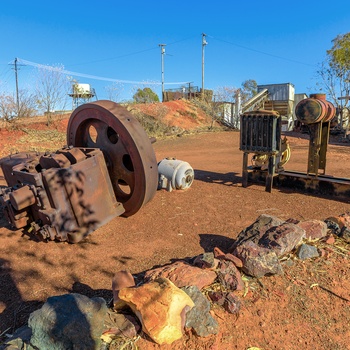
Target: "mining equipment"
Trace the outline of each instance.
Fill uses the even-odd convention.
[[[245,112],[241,115],[240,148],[243,152],[242,186],[247,187],[249,182],[265,182],[265,190],[271,193],[273,185],[280,187],[289,187],[306,192],[333,195],[350,199],[350,179],[326,176],[326,159],[330,130],[330,124],[335,115],[336,111],[332,103],[326,100],[326,94],[311,94],[309,98],[301,100],[295,107],[295,114],[297,119],[308,130],[309,140],[308,160],[306,173],[284,170],[283,166],[289,159],[292,153],[286,138],[281,139],[281,118],[278,112],[263,110]],[[252,165],[248,165],[248,157],[253,152]]]
[[[71,243],[79,242],[92,232],[116,216],[131,217],[153,198],[160,183],[160,178],[169,180],[168,189],[186,189],[193,183],[194,173],[188,163],[177,160],[161,161],[162,169],[159,170],[152,144],[156,140],[149,138],[139,122],[127,109],[114,102],[106,100],[83,104],[74,110],[70,117],[67,130],[67,145],[52,153],[24,152],[10,155],[0,160],[1,166],[7,186],[0,191],[0,202],[8,222],[16,229],[21,229],[39,236],[45,240],[67,241]]]

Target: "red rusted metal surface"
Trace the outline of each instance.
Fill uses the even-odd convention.
[[[157,163],[154,151],[149,138],[140,124],[134,116],[123,107],[111,101],[102,100],[81,105],[73,112],[70,118],[67,131],[67,143],[75,147],[91,147],[101,149],[104,155],[114,191],[118,201],[122,203],[125,209],[124,216],[130,216],[136,213],[139,209],[153,198],[157,189],[158,177]]]
[[[22,153],[3,159],[1,165],[5,179],[10,186],[4,190],[0,199],[4,208],[5,215],[10,223],[17,229],[26,227],[28,232],[33,231],[45,239],[74,242],[78,242],[90,233],[113,218],[124,213],[123,205],[117,201],[113,189],[109,176],[102,151],[94,149],[65,148],[54,153],[42,155],[34,153],[27,154]]]
[[[305,124],[310,124],[322,122],[327,122],[331,120],[335,116],[336,110],[333,104],[326,100],[326,94],[311,94],[309,98],[303,100],[298,103],[295,109],[296,116],[299,121]]]

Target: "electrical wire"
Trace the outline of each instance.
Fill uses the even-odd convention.
[[[134,84],[139,85],[137,84],[150,85],[161,85],[161,82],[153,81],[137,81],[125,80],[110,78],[102,77],[88,74],[69,71],[61,68],[48,65],[40,64],[19,58],[16,60],[20,63],[31,66],[41,69],[49,70],[53,71],[56,70],[64,74],[98,80],[128,84]],[[167,85],[179,85],[188,84],[188,82],[168,82],[163,84]]]
[[[96,60],[92,61],[74,64],[73,64],[66,65],[70,67],[82,65],[94,63],[104,62],[114,60],[121,58],[127,57],[154,50],[159,49],[158,46],[156,47],[154,47],[129,53],[113,57]],[[165,45],[170,46],[193,38],[196,36],[191,36],[193,37],[190,37],[178,40]]]
[[[96,63],[109,61],[114,60],[121,58],[128,57],[134,55],[140,54],[141,53],[158,49],[158,47],[155,47],[151,48],[134,52],[127,54],[122,55],[114,57],[101,59],[87,62],[80,63],[74,64],[69,64],[68,66],[70,67],[82,65]]]
[[[225,40],[211,36],[208,35],[209,38],[228,44],[235,46],[254,52],[266,55],[272,57],[287,61],[295,63],[304,65],[309,66],[315,67],[316,65],[295,60],[273,54],[268,53],[266,52],[251,48],[238,44]]]

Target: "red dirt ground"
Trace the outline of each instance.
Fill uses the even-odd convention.
[[[196,256],[217,246],[226,252],[240,231],[252,223],[262,213],[274,215],[283,219],[294,218],[299,220],[314,219],[322,220],[349,211],[349,202],[295,192],[291,189],[273,189],[272,193],[265,192],[264,186],[254,184],[244,189],[241,184],[242,153],[239,149],[239,133],[234,131],[223,131],[196,134],[159,140],[153,145],[158,161],[168,156],[189,162],[195,170],[195,180],[191,188],[185,191],[157,191],[153,200],[132,217],[126,218],[118,217],[93,233],[82,243],[75,245],[53,242],[39,242],[31,237],[9,229],[4,219],[0,217],[1,258],[0,265],[0,333],[10,333],[26,322],[30,312],[40,307],[48,297],[73,292],[81,293],[90,297],[99,295],[111,301],[111,281],[115,272],[126,268],[136,274],[158,265],[163,265],[177,259]],[[245,350],[251,347],[267,350],[274,349],[303,350],[326,349],[339,350],[350,349],[350,287],[349,246],[338,240],[333,245],[321,244],[327,253],[326,257],[303,261],[290,258],[284,262],[285,275],[268,277],[247,282],[246,296],[240,293],[242,308],[238,317],[229,314],[214,306],[212,311],[220,326],[220,334],[200,339],[189,333],[171,345],[160,346],[142,337],[136,344],[140,350],[156,349],[175,350],[181,349]],[[330,144],[328,155],[327,173],[339,177],[349,177],[350,144]],[[301,135],[291,133],[288,137],[292,151],[291,159],[286,166],[287,170],[305,171],[308,141]],[[0,148],[2,157],[24,136],[24,132],[0,130]],[[60,147],[51,142],[50,147]]]

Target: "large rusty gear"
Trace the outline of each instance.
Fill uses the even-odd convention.
[[[67,144],[75,147],[98,148],[103,152],[117,201],[122,203],[125,209],[123,216],[130,216],[136,213],[139,209],[153,198],[157,189],[158,173],[156,157],[150,139],[136,118],[125,108],[114,102],[105,100],[101,100],[82,105],[74,110],[69,120],[67,131]]]

